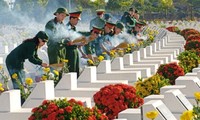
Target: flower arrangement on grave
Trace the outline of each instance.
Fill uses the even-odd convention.
[[[169,79],[167,79],[162,76],[158,74],[156,74],[148,78],[143,80],[144,79],[139,78],[137,82],[135,83],[135,87],[137,91],[137,94],[141,96],[143,98],[149,95],[154,94],[160,94],[160,88],[162,87],[170,84],[169,81]]]
[[[200,56],[196,55],[198,54],[196,53],[192,50],[187,50],[179,54],[177,58],[179,61],[179,65],[183,68],[185,73],[191,72],[193,68],[199,67],[198,66],[200,63]]]
[[[136,89],[132,86],[131,86],[124,84],[116,84],[112,85],[108,85],[100,89],[100,91],[99,91],[93,95],[94,100],[95,104],[96,107],[101,110],[101,112],[105,114],[110,119],[118,118],[117,117],[119,112],[120,112],[128,108],[137,108],[141,106],[144,103],[143,98],[139,97],[136,93]]]
[[[198,40],[187,41],[185,45],[184,46],[185,50],[199,49],[200,47],[200,39]]]
[[[200,40],[200,34],[192,34],[188,36],[186,40],[186,41],[199,40]]]
[[[184,36],[186,32],[191,31],[189,30],[194,30],[196,29],[187,28],[185,29],[184,29],[179,33],[183,36]]]
[[[199,120],[200,118],[200,104],[199,106],[200,100],[200,92],[195,92],[194,95],[196,103],[196,105],[194,105],[192,110],[190,110],[184,111],[180,117],[180,120]]]
[[[51,71],[51,70],[48,66],[47,68],[43,68],[43,71],[44,73],[41,78],[42,81],[49,80],[54,80],[54,85],[56,85],[59,81],[59,72],[56,70]]]
[[[5,70],[4,72],[3,66],[0,65],[0,80],[3,80],[3,83],[0,83],[1,84],[0,91],[1,92],[8,90],[9,90],[8,84],[8,80],[9,78],[7,74],[6,76]]]
[[[29,118],[29,120],[108,120],[107,116],[103,115],[96,107],[90,108],[84,107],[83,103],[80,101],[76,101],[75,99],[71,99],[68,101],[65,97],[64,99],[50,100],[44,100],[41,105],[32,109],[32,114]]]
[[[189,35],[194,34],[192,35],[196,34],[200,34],[199,31],[195,30],[190,30],[186,32],[185,31],[184,37],[187,39]]]
[[[69,71],[68,61],[69,62],[67,59],[61,59],[62,63],[63,63],[62,72],[64,73],[68,73]]]
[[[169,26],[171,27],[167,27],[166,29],[171,32],[176,32],[177,34],[181,34],[180,33],[181,30],[176,26]]]
[[[27,78],[25,79],[25,83],[21,83],[19,79],[18,80],[18,76],[16,73],[12,74],[12,78],[16,80],[17,85],[19,86],[21,96],[25,101],[31,93],[31,90],[32,86],[30,86],[34,83],[33,82],[32,78]]]
[[[98,66],[100,62],[104,60],[104,56],[101,55],[99,56],[93,60],[89,59],[87,61],[88,66]]]
[[[158,116],[158,112],[156,111],[150,111],[146,113],[146,117],[150,119],[151,120],[156,120],[154,119]]]
[[[170,80],[170,84],[174,85],[175,83],[175,79],[179,77],[180,76],[181,76],[185,75],[184,70],[183,68],[179,66],[176,62],[171,62],[173,63],[164,64],[160,65],[157,71],[157,73],[165,78]]]

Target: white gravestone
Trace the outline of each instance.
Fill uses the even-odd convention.
[[[91,66],[89,67],[85,67],[85,68],[81,74],[78,78],[78,87],[86,87],[99,88],[103,87],[109,84],[117,84],[119,83],[128,84],[128,80],[116,80],[118,81],[114,80],[97,80],[96,66]]]
[[[157,111],[158,113],[158,115],[156,119],[154,120],[177,120],[175,117],[170,111],[164,103],[160,100],[152,100],[148,102],[143,104],[142,108],[143,112],[143,120],[150,120],[146,117],[146,113],[152,111]]]
[[[121,111],[118,115],[118,119],[124,119],[124,118],[128,120],[141,120],[141,109],[132,109],[128,108],[128,109]]]
[[[119,57],[115,58],[111,64],[112,68],[111,66],[112,71],[120,71],[118,70],[123,71],[141,71],[141,77],[145,78],[150,76],[151,75],[150,68],[134,68],[136,67],[130,68],[124,68],[124,63],[126,63],[126,61],[124,61],[124,57],[122,58],[123,57]],[[128,58],[131,58],[132,54],[128,54],[131,56]]]
[[[99,66],[97,68],[97,79],[101,79],[114,80],[128,80],[130,82],[135,82],[140,76],[141,78],[141,72],[139,71],[111,71],[111,67],[110,60],[102,60],[104,61],[100,62]]]
[[[164,95],[164,102],[165,104],[174,115],[177,119],[179,119],[182,113],[187,110],[192,110],[193,108],[193,106],[192,105],[182,93],[180,90],[176,89],[177,90],[170,90],[165,92]]]
[[[52,80],[48,80],[44,81],[36,83],[36,86],[35,87],[29,96],[26,100],[23,105],[24,108],[29,108],[33,107],[38,106],[42,103],[43,100],[50,100],[54,99],[55,95],[54,90],[54,81]]]

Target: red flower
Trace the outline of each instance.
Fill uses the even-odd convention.
[[[64,112],[64,108],[63,110],[62,108],[58,110],[58,112],[59,114],[63,114]]]
[[[31,116],[27,119],[30,120],[35,120],[35,117],[33,116]]]
[[[70,106],[66,107],[65,110],[69,113],[71,113],[73,108]]]
[[[184,69],[179,66],[176,62],[172,62],[174,63],[164,64],[160,65],[160,66],[157,71],[158,74],[161,75],[166,78],[169,79],[171,84],[175,84],[175,79],[179,77],[179,76],[183,76],[184,74]]]
[[[136,95],[136,91],[134,87],[124,84],[116,84],[114,85],[109,85],[102,88],[92,97],[94,97],[94,101],[96,105],[101,111],[107,115],[109,119],[113,119],[117,117],[118,113],[122,111],[123,110],[127,109],[128,107],[133,108],[140,107],[138,106],[143,104],[143,100],[142,103],[140,104],[139,105],[137,100],[137,106],[135,102],[133,101],[137,98],[141,99]]]
[[[38,107],[34,107],[36,108],[33,108],[31,112],[36,112],[38,109]]]

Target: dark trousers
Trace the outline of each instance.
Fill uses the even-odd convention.
[[[77,48],[78,47],[73,47],[69,46],[71,47],[66,47],[66,55],[65,59],[68,59],[68,62],[69,72],[76,72],[77,73],[77,77],[79,77],[79,54]]]

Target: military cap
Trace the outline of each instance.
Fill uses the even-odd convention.
[[[109,22],[107,21],[105,25],[111,29],[116,25],[117,24],[115,24],[111,22]]]
[[[57,12],[58,13],[65,13],[68,17],[69,15],[69,14],[66,8],[58,8],[54,14],[55,16]]]
[[[93,26],[92,32],[93,31],[98,34],[100,34],[101,33],[103,29],[96,26]]]
[[[79,19],[80,21],[81,19],[81,15],[82,11],[76,11],[78,12],[73,12],[69,13],[70,17],[74,17]]]
[[[107,19],[111,18],[111,15],[107,13],[105,14],[104,15],[105,20],[109,20]]]
[[[116,27],[122,30],[124,29],[124,24],[121,22],[117,22],[116,25]]]
[[[97,15],[101,15],[106,11],[103,9],[100,9],[96,10]]]
[[[41,39],[46,42],[47,42],[49,37],[48,36],[44,31],[39,31],[36,35],[36,37]]]

